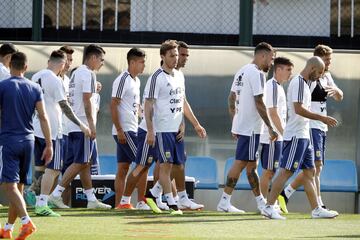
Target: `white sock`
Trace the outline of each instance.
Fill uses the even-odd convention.
[[[321,196],[319,196],[317,197],[317,201],[319,205],[320,206],[324,206],[324,204],[322,200]]]
[[[183,191],[179,192],[178,191],[178,196],[181,200],[185,200],[189,198],[188,197],[186,190]]]
[[[9,230],[13,231],[14,227],[14,224],[6,223],[4,227],[5,232],[6,231]]]
[[[220,202],[227,203],[225,204],[230,205],[231,196],[233,196],[226,193],[224,191],[223,194],[222,194]]]
[[[266,201],[262,194],[260,194],[260,195],[255,197],[255,198],[257,205],[265,205],[266,203]]]
[[[176,205],[176,203],[171,192],[169,193],[164,194],[165,197],[167,201],[168,205]]]
[[[23,225],[29,223],[31,219],[30,218],[27,214],[26,216],[21,217],[21,222]]]
[[[62,194],[65,189],[65,188],[59,185],[57,185],[55,189],[52,193],[53,196],[56,197],[61,197]]]
[[[41,195],[37,198],[36,205],[36,206],[41,207],[47,206],[48,202],[48,195],[40,194]]]
[[[162,187],[159,182],[158,180],[155,185],[154,184],[153,188],[150,189],[150,191],[155,198],[157,198],[162,195]]]
[[[175,199],[174,200],[176,204],[179,202],[179,196],[177,195],[172,197]]]
[[[94,190],[93,188],[85,190],[84,191],[85,195],[86,193],[87,199],[88,201],[92,201],[92,202],[97,200],[95,195],[94,192],[93,194]]]
[[[296,190],[295,188],[294,190],[290,184],[284,189],[285,194],[287,198],[291,198],[290,197]]]
[[[131,196],[125,196],[123,195],[121,199],[120,204],[130,204]]]

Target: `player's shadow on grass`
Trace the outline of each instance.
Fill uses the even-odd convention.
[[[183,215],[170,215],[170,213],[165,211],[163,213],[159,214],[152,214],[152,213],[148,211],[147,214],[142,214],[142,216],[138,214],[127,215],[125,214],[124,216],[130,219],[143,218],[144,216],[143,215],[147,215],[144,217],[149,218],[168,217],[174,218],[172,217],[192,217],[190,218],[197,217],[218,217],[245,216],[262,216],[257,213],[236,214],[232,213],[228,213],[210,212],[205,212],[195,211],[191,212],[189,211],[185,211]]]
[[[360,235],[333,235],[329,236],[324,236],[308,237],[299,237],[302,238],[308,238],[312,239],[327,238],[325,239],[330,238],[341,238],[339,239],[345,238],[349,238],[360,239]]]
[[[129,222],[125,224],[132,225],[145,224],[153,225],[172,224],[178,224],[197,223],[209,223],[226,222],[230,222],[249,221],[258,221],[263,219],[261,218],[241,218],[221,219],[185,219],[181,217],[183,216],[172,216],[172,218],[169,218],[165,220],[161,220],[159,219],[156,221],[139,221]]]

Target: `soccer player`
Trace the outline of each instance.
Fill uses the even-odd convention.
[[[18,51],[12,43],[4,43],[0,48],[0,81],[8,78],[11,76],[10,73],[9,66],[11,58],[11,55],[16,52]]]
[[[72,74],[70,82],[70,104],[76,115],[80,120],[86,123],[90,130],[90,138],[85,135],[77,125],[71,122],[69,124],[69,145],[72,145],[72,148],[74,156],[74,161],[64,173],[61,183],[57,185],[55,189],[49,197],[49,202],[60,208],[66,208],[66,206],[62,200],[61,195],[64,190],[76,176],[79,173],[85,193],[88,201],[87,208],[111,208],[111,206],[102,203],[97,200],[93,190],[90,172],[91,162],[91,155],[93,154],[94,146],[94,140],[96,137],[96,115],[94,114],[96,106],[93,103],[91,99],[96,91],[96,78],[95,71],[98,71],[102,66],[104,62],[104,57],[105,51],[99,45],[91,44],[84,49],[84,64],[77,68]]]
[[[256,199],[258,209],[260,210],[265,206],[266,202],[260,191],[258,174],[256,169],[257,165],[256,152],[258,148],[261,129],[264,121],[268,129],[271,142],[277,139],[277,133],[273,128],[268,117],[265,105],[263,101],[265,78],[264,72],[268,72],[274,59],[275,52],[270,44],[263,42],[255,46],[254,57],[252,63],[245,65],[236,73],[229,96],[229,112],[232,118],[232,134],[237,140],[236,154],[234,163],[228,174],[225,188],[217,207],[217,211],[242,213],[245,211],[235,208],[230,202],[232,193],[234,189],[242,170],[246,168],[248,180]]]
[[[333,50],[329,47],[325,45],[319,45],[315,47],[313,55],[321,58],[325,64],[325,73],[317,81],[311,82],[310,88],[311,94],[311,111],[319,114],[325,116],[327,115],[327,98],[331,97],[337,101],[341,101],[343,98],[343,91],[337,87],[329,71],[329,67],[331,63],[331,57]],[[322,200],[320,190],[320,177],[325,158],[326,140],[326,133],[328,129],[327,125],[320,121],[316,120],[310,120],[311,135],[311,141],[314,148],[314,154],[316,170],[315,178],[317,198],[319,205],[326,208]],[[303,185],[304,174],[300,173],[293,182],[284,189],[278,197],[281,209],[286,213],[288,212],[286,205],[291,195],[295,192],[297,188]]]
[[[321,58],[314,56],[307,61],[305,67],[299,74],[292,78],[288,90],[287,99],[288,103],[289,115],[288,121],[284,131],[284,143],[283,154],[280,163],[280,168],[279,173],[273,182],[272,187],[267,200],[267,204],[262,213],[266,218],[283,220],[286,217],[281,216],[278,211],[274,208],[274,204],[283,187],[286,182],[297,170],[301,168],[304,176],[303,185],[312,210],[311,214],[312,218],[331,218],[335,217],[339,214],[334,211],[330,211],[321,207],[317,201],[314,178],[315,174],[315,170],[313,149],[310,143],[310,119],[322,121],[326,125],[334,127],[337,123],[336,119],[315,113],[310,110],[311,104],[311,94],[309,86],[311,81],[315,81],[324,73],[325,65]]]
[[[175,201],[178,197],[178,205],[179,209],[184,209],[197,210],[202,209],[205,205],[195,203],[189,199],[186,191],[185,184],[185,169],[184,167],[186,159],[185,147],[184,141],[185,125],[184,120],[181,125],[178,133],[176,137],[176,144],[179,145],[178,149],[183,149],[184,155],[175,159],[178,161],[174,161],[171,174],[173,179],[175,180],[177,191],[178,196],[175,196]],[[185,96],[184,103],[184,115],[192,124],[195,130],[200,138],[206,138],[206,132],[204,128],[200,124],[193,112],[192,109]],[[186,43],[182,41],[177,41],[179,55],[177,64],[176,69],[181,73],[180,69],[184,68],[189,56],[189,47]]]
[[[16,239],[20,240],[25,239],[34,232],[36,231],[36,227],[30,218],[26,210],[25,202],[22,195],[24,186],[29,173],[34,144],[34,138],[32,118],[36,108],[46,144],[42,154],[42,158],[45,162],[49,162],[52,158],[53,152],[51,138],[51,131],[44,104],[42,91],[39,85],[32,82],[24,77],[27,67],[27,58],[25,54],[21,52],[16,52],[11,56],[10,65],[10,71],[11,77],[0,82],[0,98],[1,120],[0,147],[0,183],[4,189],[9,200],[8,220],[4,229],[0,229],[0,238],[12,238],[13,225],[17,217],[20,217],[22,225],[20,229],[19,235]]]
[[[91,157],[91,160],[92,164],[90,169],[91,175],[99,175],[100,169],[98,151],[97,142],[95,138],[94,143],[94,151]],[[101,82],[97,81],[96,84],[96,92],[93,97],[92,100],[96,107],[95,106],[95,110],[94,114],[97,115],[93,117],[96,118],[97,118],[98,112],[99,114],[101,98],[100,93],[102,89],[102,85]]]
[[[270,141],[267,129],[260,136],[260,142],[262,146],[260,157],[263,170],[260,180],[260,188],[265,200],[267,197],[270,183],[275,173],[278,168],[281,157],[283,142],[283,132],[285,127],[287,115],[286,98],[285,92],[282,85],[289,80],[292,73],[293,65],[290,59],[283,57],[277,57],[274,61],[274,77],[266,82],[265,91],[265,103],[272,126],[278,135],[278,139],[275,141]]]
[[[115,202],[117,204],[117,209],[133,209],[132,204],[119,204],[123,194],[125,186],[125,181],[131,162],[135,162],[137,147],[137,136],[140,106],[140,82],[138,75],[143,73],[145,66],[145,52],[138,48],[133,48],[128,51],[127,55],[128,69],[122,72],[113,82],[112,91],[111,110],[113,126],[112,127],[112,132],[117,148],[117,172],[115,180],[115,194],[116,192]],[[137,184],[138,188],[138,202],[136,208],[139,209],[149,210],[149,208],[143,200],[145,194],[147,179],[147,175],[143,173],[143,175]]]
[[[55,153],[51,162],[46,165],[46,169],[41,181],[41,192],[39,197],[36,202],[35,209],[35,214],[43,216],[51,216],[58,217],[60,215],[51,210],[48,206],[48,197],[62,169],[63,162],[62,135],[62,113],[66,115],[68,119],[78,126],[87,137],[90,136],[90,132],[87,126],[76,117],[69,105],[65,94],[63,82],[58,76],[63,70],[67,61],[66,53],[60,50],[58,50],[51,53],[48,63],[48,68],[40,71],[33,75],[32,80],[39,84],[43,90],[44,96],[45,107],[49,118],[52,136],[52,140],[54,152]],[[34,122],[35,144],[34,154],[37,165],[43,164],[41,157],[42,152],[46,145],[44,137],[41,131],[39,119],[35,117]]]

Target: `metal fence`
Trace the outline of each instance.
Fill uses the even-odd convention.
[[[159,33],[207,34],[226,36],[242,36],[241,21],[252,22],[252,34],[270,36],[314,36],[325,37],[360,36],[360,0],[252,0],[252,19],[243,18],[240,13],[240,2],[244,0],[116,0],[3,0],[0,3],[0,29],[20,29],[33,27],[33,3],[40,1],[40,14],[41,30],[44,34],[49,30],[85,31],[114,32],[123,31],[123,35],[142,32]]]

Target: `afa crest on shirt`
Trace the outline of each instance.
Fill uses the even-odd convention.
[[[293,166],[294,166],[295,170],[296,169],[298,168],[298,162],[295,162]]]
[[[316,151],[316,157],[319,158],[321,157],[321,151],[317,150],[319,151]]]
[[[169,152],[165,152],[166,159],[167,157],[169,159],[171,157],[171,153]]]
[[[149,156],[147,161],[149,164],[153,162],[153,157],[151,156]]]

